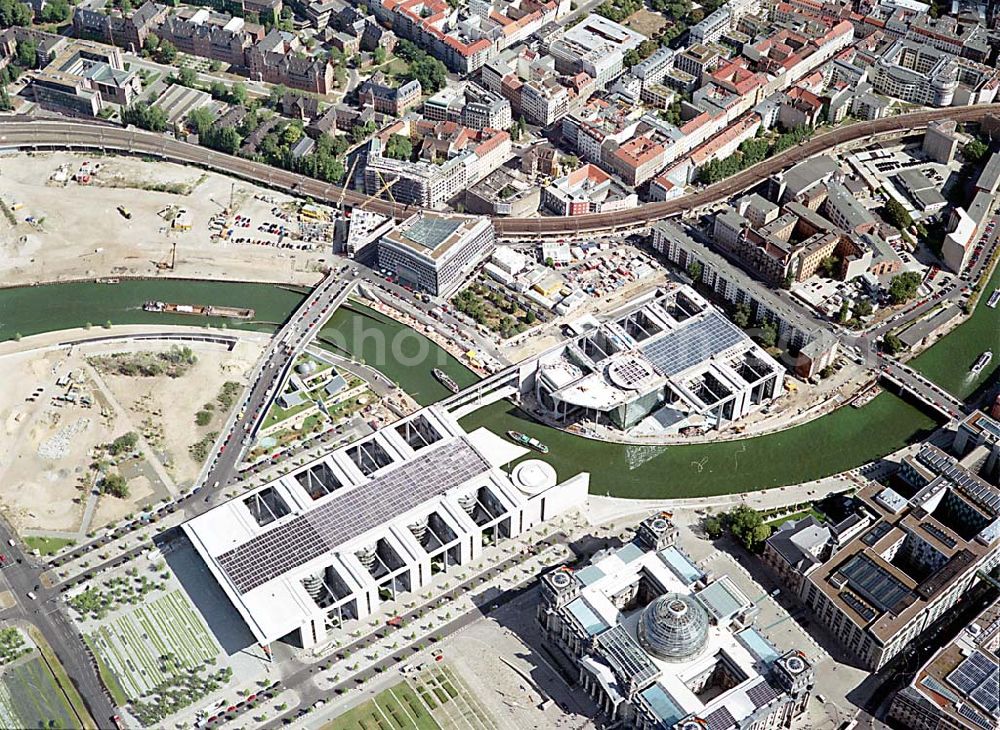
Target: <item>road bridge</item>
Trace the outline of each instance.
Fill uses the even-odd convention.
[[[249,445],[255,438],[275,398],[282,392],[296,360],[312,339],[355,288],[357,282],[338,279],[339,272],[331,271],[309,294],[289,319],[275,335],[261,357],[250,379],[250,392],[230,417],[215,446],[216,450],[198,484],[212,488],[226,485],[233,479]]]
[[[649,203],[630,210],[565,217],[510,218],[496,217],[493,221],[499,236],[507,240],[536,240],[550,234],[568,238],[585,237],[596,233],[635,232],[656,221],[682,215],[689,211],[725,200],[764,179],[803,160],[837,146],[887,133],[921,130],[930,122],[945,119],[961,122],[979,122],[989,114],[1000,114],[1000,103],[924,110],[841,126],[816,135],[800,144],[719,182],[692,193],[667,201]],[[199,166],[290,193],[333,204],[343,199],[343,203],[401,219],[420,209],[377,199],[318,180],[153,133],[109,125],[98,120],[50,121],[11,117],[0,122],[0,149],[35,149],[94,150],[144,155],[179,163]]]
[[[914,369],[905,364],[890,358],[881,357],[879,374],[882,379],[887,381],[928,407],[949,420],[955,420],[963,418],[965,403]]]

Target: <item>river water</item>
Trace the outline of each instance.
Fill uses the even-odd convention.
[[[806,481],[857,466],[924,437],[936,424],[929,416],[892,394],[882,394],[861,409],[846,407],[804,425],[773,434],[735,441],[681,446],[630,446],[591,441],[534,423],[504,401],[482,409],[462,420],[466,428],[486,426],[499,433],[511,429],[527,432],[550,446],[549,460],[563,479],[583,470],[592,473],[592,493],[628,497],[684,497],[726,494]],[[182,304],[223,305],[254,308],[255,320],[248,322],[207,319],[212,326],[273,330],[291,314],[303,296],[301,290],[264,284],[183,281],[166,279],[113,284],[69,283],[0,290],[0,340],[91,324],[96,329],[106,324],[205,324],[207,318],[143,312],[142,302],[153,299]],[[449,395],[431,374],[433,366],[442,369],[462,386],[475,382],[476,376],[420,334],[366,308],[352,304],[337,311],[320,334],[323,345],[348,352],[381,371],[424,405]],[[959,395],[965,395],[996,375],[1000,352],[997,311],[980,306],[973,318],[915,361],[922,370]],[[986,348],[998,353],[990,367],[975,383],[965,377],[971,361]],[[1000,273],[995,273],[981,301],[1000,283]]]

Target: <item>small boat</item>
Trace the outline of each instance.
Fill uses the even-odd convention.
[[[992,351],[985,351],[976,360],[971,369],[972,374],[977,375],[983,371],[988,366],[992,359],[993,355]]]
[[[440,369],[434,368],[432,371],[433,376],[444,386],[454,393],[458,393],[460,389],[453,379]]]
[[[521,445],[526,446],[539,452],[545,454],[549,453],[549,448],[544,444],[540,442],[536,439],[520,432],[514,431],[508,431],[507,436],[513,441]]]
[[[996,308],[997,304],[1000,303],[1000,288],[998,288],[993,291],[987,302],[987,308]]]

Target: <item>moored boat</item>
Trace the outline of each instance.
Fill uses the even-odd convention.
[[[453,393],[458,393],[460,389],[453,379],[440,369],[433,368],[432,373],[436,379]]]
[[[520,445],[526,446],[539,452],[545,454],[549,453],[549,448],[538,440],[523,433],[511,430],[506,433],[511,440]]]

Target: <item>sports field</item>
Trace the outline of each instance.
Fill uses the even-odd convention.
[[[321,730],[441,730],[496,729],[496,724],[468,688],[446,667],[435,665],[425,670],[410,680],[405,680],[382,692],[372,699],[348,711],[324,726]]]

